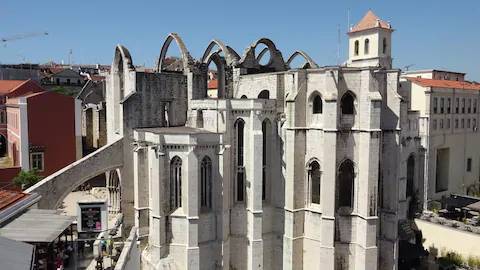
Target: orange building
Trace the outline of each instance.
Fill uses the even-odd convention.
[[[34,82],[29,80],[18,86],[7,94],[3,106],[3,110],[6,115],[6,129],[3,133],[7,143],[6,152],[13,167],[18,167],[24,170],[37,169],[42,176],[47,176],[75,161],[81,153],[81,136],[80,123],[81,119],[80,102],[71,97],[49,91],[44,90]],[[0,81],[0,86],[7,83]],[[3,174],[0,169],[0,179]]]

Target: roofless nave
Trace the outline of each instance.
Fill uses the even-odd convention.
[[[399,225],[412,216],[418,199],[422,205],[424,190],[422,168],[425,155],[416,131],[404,129],[411,116],[408,112],[408,94],[399,87],[400,70],[392,68],[391,37],[393,28],[370,12],[349,33],[349,58],[345,66],[320,67],[304,52],[298,51],[286,60],[271,40],[263,38],[250,45],[241,57],[231,48],[218,40],[212,40],[200,60],[193,59],[178,34],[170,34],[163,45],[155,73],[136,70],[128,49],[120,45],[116,47],[111,75],[107,82],[107,119],[108,145],[44,180],[29,190],[43,194],[40,207],[53,208],[58,206],[67,193],[95,174],[112,170],[110,197],[115,209],[124,213],[126,226],[138,231],[142,249],[142,267],[148,269],[397,269],[399,242],[411,239],[399,239]],[[181,55],[181,66],[176,72],[165,68],[166,53],[172,41],[178,45]],[[207,96],[208,66],[212,62],[218,67],[218,98],[212,99]],[[289,67],[295,57],[302,57],[306,63],[300,68]],[[261,59],[267,52],[271,55],[268,63],[262,64]],[[256,51],[259,44],[266,45],[266,50]]]

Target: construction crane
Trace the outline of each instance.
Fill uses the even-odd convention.
[[[34,37],[40,36],[44,36],[48,35],[48,32],[33,32],[31,33],[19,34],[7,37],[1,38],[0,37],[0,42],[5,44],[8,42],[22,39]]]

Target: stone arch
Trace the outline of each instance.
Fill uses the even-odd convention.
[[[245,153],[245,130],[246,122],[239,116],[234,123],[234,130],[235,146],[234,150],[235,172],[234,194],[235,201],[241,202],[246,200],[245,199],[245,157],[244,159]]]
[[[272,123],[268,117],[262,121],[262,200],[266,200],[267,196],[269,195],[268,188],[270,185],[270,166],[272,158],[271,156],[272,148],[272,134],[273,136],[272,127]]]
[[[295,51],[288,59],[286,63],[287,67],[290,68],[291,68],[291,64],[295,58],[300,57],[304,58],[305,62],[303,68],[317,68],[319,67],[308,54],[303,51],[299,50],[297,51]]]
[[[313,91],[310,95],[308,102],[310,109],[310,113],[315,114],[322,114],[323,112],[323,101],[321,93],[318,91]]]
[[[256,60],[259,64],[260,62],[263,57],[269,50],[268,48],[264,48],[256,57]]]
[[[212,193],[213,187],[212,162],[211,158],[206,154],[201,161],[200,166],[200,196],[201,206],[208,209],[212,208],[213,191]]]
[[[170,184],[169,188],[170,208],[170,212],[178,208],[182,207],[182,168],[183,162],[180,157],[176,155],[170,161]]]
[[[128,81],[128,77],[129,72],[135,70],[132,59],[130,53],[127,48],[122,45],[117,45],[115,51],[114,58],[111,69],[112,70],[111,74],[113,83],[113,104],[114,126],[114,132],[121,133],[123,119],[123,115],[121,103],[127,94],[126,89]]]
[[[194,61],[186,47],[183,41],[177,33],[170,33],[163,44],[161,49],[160,54],[157,65],[157,72],[162,72],[165,67],[163,65],[164,59],[165,61],[166,54],[172,41],[175,41],[180,50],[182,63],[183,65],[183,69],[184,71],[188,70],[193,63]]]
[[[106,179],[106,185],[108,193],[108,209],[110,213],[117,213],[121,212],[121,172],[120,168],[116,169],[105,173]]]
[[[335,207],[336,211],[343,207],[347,207],[352,211],[354,207],[355,199],[355,190],[356,168],[354,162],[349,158],[343,160],[340,164],[338,168],[337,174],[336,185]]]
[[[354,93],[350,91],[348,91],[343,94],[341,99],[340,102],[341,113],[344,115],[351,115],[355,114],[355,109],[356,97]]]
[[[214,62],[217,68],[217,84],[218,82],[217,91],[217,98],[224,98],[227,96],[225,86],[226,81],[225,68],[226,63],[225,62],[224,58],[219,55],[220,50],[215,52],[213,52],[207,56],[206,63],[207,69],[209,68],[208,67],[212,61]],[[208,97],[208,93],[205,93],[205,97]]]
[[[311,203],[320,204],[321,194],[321,176],[322,172],[321,169],[320,162],[317,157],[312,157],[306,164],[306,169],[308,180],[307,178],[308,190],[308,202]]]
[[[260,99],[270,99],[270,93],[269,91],[265,89],[266,90],[263,90],[259,93],[257,98]]]
[[[267,70],[272,70],[279,71],[286,70],[285,62],[281,53],[276,47],[276,45],[270,39],[266,38],[261,38],[253,43],[246,49],[244,54],[240,60],[240,64],[247,68],[256,68],[258,69],[262,67],[269,69]],[[257,57],[255,50],[259,44],[265,45],[268,50],[270,54],[270,59],[269,63],[265,65],[261,65],[259,62],[261,59],[261,57]],[[261,51],[260,54],[265,54],[266,52]]]
[[[53,174],[48,176],[24,192],[31,193],[37,193],[42,196],[38,204],[39,208],[48,209],[55,209],[59,208],[65,197],[71,192],[79,186],[94,177],[103,173],[118,169],[123,167],[123,138],[109,144],[63,168]]]
[[[232,53],[233,48],[232,50],[231,48],[226,46],[222,41],[215,39],[213,39],[209,44],[203,55],[201,60],[203,64],[208,62],[214,47],[218,45],[219,49],[217,52],[220,51],[224,53],[226,64],[229,65],[235,64],[238,60],[239,59],[238,54],[234,53]]]

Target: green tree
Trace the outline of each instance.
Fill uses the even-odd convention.
[[[21,170],[19,174],[12,180],[14,180],[14,184],[20,187],[24,190],[32,186],[38,182],[43,178],[39,175],[37,169],[32,169],[34,170],[27,171]]]

